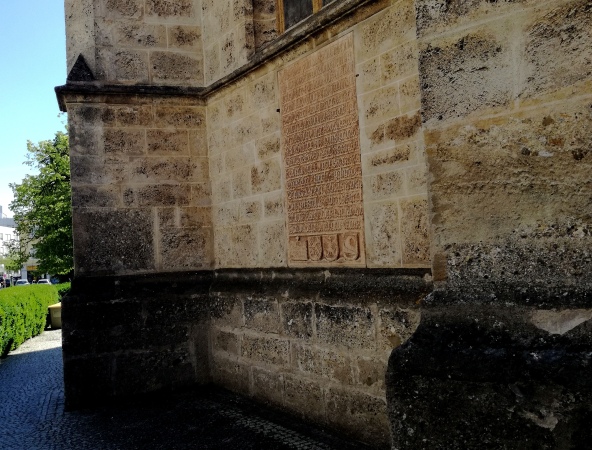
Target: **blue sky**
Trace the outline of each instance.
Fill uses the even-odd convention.
[[[66,115],[58,117],[59,111],[54,91],[54,86],[64,84],[66,80],[65,31],[64,18],[64,0],[0,0],[0,40],[3,44],[0,68],[0,204],[3,208],[3,213],[12,216],[7,206],[12,200],[12,192],[8,185],[12,182],[20,182],[27,173],[33,173],[33,169],[23,164],[26,159],[26,144],[28,140],[35,143],[53,138],[56,131],[63,131]]]

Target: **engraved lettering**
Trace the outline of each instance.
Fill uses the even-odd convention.
[[[363,264],[363,207],[357,99],[355,89],[355,76],[353,52],[353,38],[350,34],[286,67],[279,76],[282,141],[286,193],[289,263],[301,264]]]

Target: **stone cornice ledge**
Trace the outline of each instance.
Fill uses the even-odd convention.
[[[205,87],[193,87],[154,85],[117,85],[104,83],[99,81],[79,82],[69,82],[64,85],[55,87],[55,90],[60,111],[67,112],[65,96],[70,95],[129,95],[192,97],[199,101],[204,101],[211,94],[263,64],[268,60],[289,49],[307,38],[314,33],[327,27],[358,8],[376,0],[341,0],[328,5],[319,12],[293,27],[274,40],[258,49],[250,58],[248,62],[233,72]]]
[[[101,95],[109,96],[114,95],[166,96],[179,97],[192,97],[200,101],[204,98],[203,94],[204,88],[200,87],[166,86],[160,85],[110,85],[96,80],[91,82],[69,82],[65,85],[55,87],[56,94],[60,111],[67,112],[65,97],[69,95],[86,95],[90,96]]]

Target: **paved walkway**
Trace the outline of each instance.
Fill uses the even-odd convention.
[[[259,449],[321,449],[358,450],[367,448],[357,443],[350,442],[305,424],[288,416],[262,408],[243,398],[222,389],[210,387],[189,393],[173,395],[157,401],[149,397],[130,405],[92,410],[65,412],[62,373],[61,348],[61,330],[52,330],[28,341],[0,362],[0,450],[50,450],[175,449]]]

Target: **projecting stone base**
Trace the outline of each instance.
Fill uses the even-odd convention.
[[[395,449],[466,449],[470,448],[521,449],[589,448],[592,437],[592,327],[587,310],[573,310],[566,313],[509,308],[465,307],[449,307],[444,311],[424,310],[420,325],[411,339],[392,353],[387,373],[387,400]]]
[[[391,446],[384,381],[388,358],[393,348],[410,337],[419,321],[419,304],[431,289],[429,271],[425,269],[405,270],[355,269],[299,269],[249,270],[229,269],[211,272],[158,274],[137,276],[78,278],[73,281],[72,295],[64,301],[63,346],[66,401],[69,408],[87,407],[145,393],[176,390],[210,382],[247,396],[259,402],[290,413],[340,432],[343,436],[381,448]]]

